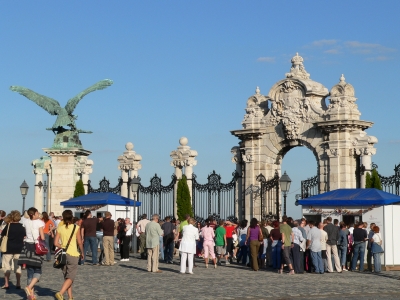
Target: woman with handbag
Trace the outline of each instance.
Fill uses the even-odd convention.
[[[25,291],[27,295],[28,300],[36,300],[36,296],[33,289],[35,285],[40,279],[42,274],[42,270],[43,254],[39,252],[39,248],[43,246],[45,238],[44,233],[44,225],[43,221],[39,219],[39,213],[37,209],[31,206],[28,210],[29,219],[24,222],[25,226],[26,234],[25,244],[19,259],[17,263],[21,265],[26,264],[27,274],[27,286],[25,287]]]
[[[245,245],[249,245],[250,249],[251,259],[251,266],[253,270],[254,271],[258,271],[259,267],[257,259],[260,247],[260,240],[262,244],[263,238],[262,232],[258,224],[258,222],[256,218],[252,218],[250,222],[250,225],[247,232]]]
[[[57,232],[56,236],[54,240],[54,245],[58,248],[66,249],[66,263],[62,269],[64,277],[64,282],[62,286],[60,291],[55,294],[55,298],[59,300],[63,300],[65,298],[63,296],[66,291],[70,300],[73,300],[72,289],[72,285],[76,276],[78,265],[79,257],[83,260],[84,252],[80,231],[80,227],[73,223],[73,215],[71,210],[65,210],[62,215],[63,217],[63,223],[57,228]],[[80,253],[77,251],[79,245]]]
[[[372,236],[371,241],[371,251],[373,255],[374,265],[374,272],[376,273],[380,273],[381,271],[381,255],[383,252],[383,250],[381,246],[382,244],[382,239],[380,233],[380,229],[378,226],[374,226],[372,230],[376,233]]]
[[[24,245],[24,238],[26,234],[25,229],[22,224],[19,223],[21,219],[21,215],[19,211],[13,210],[5,219],[5,223],[9,223],[5,227],[1,234],[3,239],[1,245],[1,251],[3,252],[2,261],[3,270],[5,275],[5,284],[0,289],[9,289],[9,280],[12,267],[14,268],[14,272],[16,275],[16,289],[21,289],[20,279],[21,277],[21,268],[18,264],[18,260],[21,252]]]

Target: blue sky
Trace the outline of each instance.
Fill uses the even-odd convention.
[[[140,176],[145,184],[155,172],[167,183],[173,171],[168,154],[178,146],[179,137],[187,136],[189,145],[199,153],[198,164],[194,170],[200,181],[205,182],[207,175],[215,169],[227,183],[235,166],[231,162],[230,148],[239,142],[229,131],[240,128],[247,99],[258,85],[264,94],[290,70],[290,58],[297,52],[305,59],[304,65],[313,80],[320,82],[329,89],[338,82],[342,73],[355,88],[361,119],[374,122],[368,134],[378,137],[377,152],[373,159],[382,175],[391,175],[395,164],[399,163],[400,137],[397,128],[399,106],[397,97],[400,41],[399,1],[328,2],[322,1],[77,1],[60,2],[3,1],[0,5],[0,99],[1,103],[0,136],[2,142],[0,184],[2,193],[1,208],[7,211],[23,206],[19,186],[25,178],[31,188],[35,185],[31,161],[45,154],[41,149],[52,146],[53,133],[44,129],[54,124],[54,118],[32,102],[8,89],[10,85],[21,85],[58,100],[62,106],[80,91],[104,78],[115,80],[113,86],[86,96],[76,109],[78,127],[95,132],[81,137],[84,147],[93,152],[94,171],[90,178],[96,183],[105,175],[115,185],[119,175],[116,158],[125,150],[125,143],[131,140],[143,158]],[[294,195],[299,192],[300,180],[316,175],[316,162],[311,152],[304,148],[294,148],[284,157],[282,167],[293,180],[288,208],[289,214],[298,215],[298,208],[293,207]],[[33,205],[33,188],[27,196],[27,206]]]

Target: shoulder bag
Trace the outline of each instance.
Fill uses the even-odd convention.
[[[63,268],[66,265],[67,261],[66,253],[68,249],[70,243],[74,234],[76,227],[76,225],[75,224],[72,232],[65,249],[64,248],[60,248],[56,249],[55,254],[54,253],[55,260],[53,264],[53,267],[57,269]]]
[[[35,243],[35,251],[36,255],[41,256],[45,255],[48,253],[49,249],[48,249],[46,244],[44,240],[41,239],[40,235],[39,235]],[[30,224],[31,232],[34,242],[35,241],[34,234],[33,236],[32,220],[30,220]]]
[[[9,223],[8,226],[6,236],[3,236],[2,239],[0,249],[1,252],[3,253],[7,252],[7,246],[8,238],[8,234],[11,223]]]

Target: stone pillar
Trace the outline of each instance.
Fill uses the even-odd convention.
[[[187,182],[191,198],[192,200],[192,182],[193,166],[197,166],[197,162],[195,159],[198,154],[196,150],[191,150],[189,146],[187,146],[189,140],[185,137],[181,137],[179,141],[180,145],[176,148],[178,149],[171,152],[170,156],[172,159],[171,164],[175,169],[175,174],[178,180],[182,178],[182,171],[184,167],[184,173],[187,178]],[[174,199],[175,203],[174,207],[175,207],[174,215],[177,215],[176,208],[176,197],[178,181],[175,184],[175,192]]]
[[[131,178],[138,177],[138,172],[142,167],[140,163],[142,159],[141,155],[140,155],[133,151],[134,146],[130,141],[125,146],[126,150],[123,154],[118,157],[119,166],[118,167],[121,172],[121,177],[123,183],[121,189],[121,196],[128,197],[134,200],[134,196],[131,191],[128,191],[129,188],[128,183],[128,179]]]
[[[75,160],[75,165],[76,165],[75,169],[76,175],[75,180],[77,181],[81,179],[83,183],[85,192],[86,195],[88,191],[88,186],[89,176],[93,171],[92,167],[93,163],[94,162],[86,157],[88,156],[77,156]]]
[[[371,175],[372,165],[372,155],[376,154],[376,149],[371,147],[366,148],[362,149],[361,150],[361,165],[365,167],[364,172],[362,172],[360,178],[360,186],[361,188],[365,188],[366,181],[366,177],[367,173],[370,173]]]
[[[34,201],[34,207],[38,209],[39,213],[43,211],[44,207],[43,203],[44,191],[43,187],[38,186],[40,185],[44,185],[45,178],[44,180],[43,175],[43,174],[47,175],[47,172],[51,158],[47,156],[44,156],[40,158],[32,161],[31,165],[35,167],[34,168],[33,172],[35,175]],[[38,183],[40,182],[41,184]]]
[[[56,214],[54,215],[61,215],[63,211],[63,207],[59,203],[73,197],[76,183],[79,172],[77,169],[78,165],[77,161],[81,162],[83,158],[85,158],[91,154],[90,151],[79,148],[60,149],[52,148],[46,148],[42,149],[51,157],[51,169],[50,192],[50,198],[47,210]]]

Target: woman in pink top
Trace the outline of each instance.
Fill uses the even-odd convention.
[[[216,268],[217,267],[215,254],[214,251],[214,238],[215,236],[213,228],[209,226],[211,222],[208,218],[205,223],[206,224],[201,230],[201,235],[203,236],[204,242],[203,241],[204,256],[206,267],[207,269],[208,267],[208,257],[209,253],[210,253],[214,263],[214,268]]]

